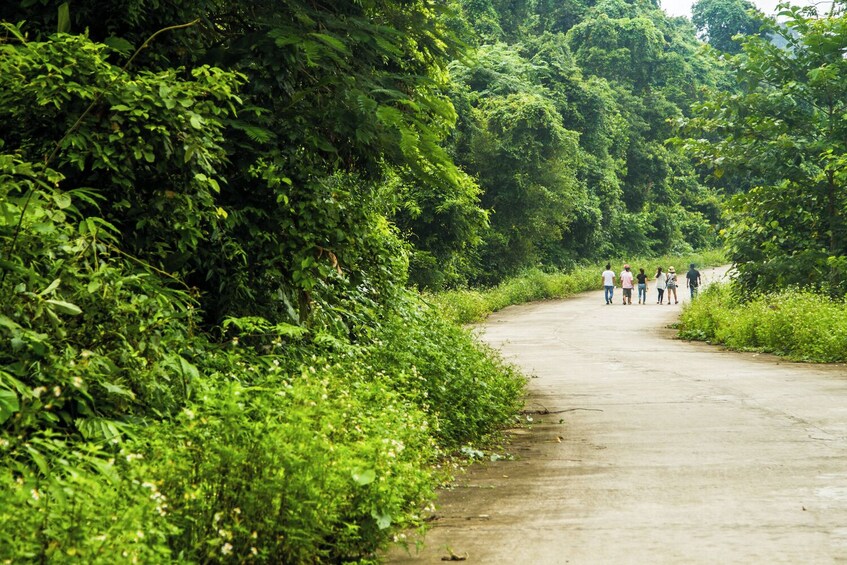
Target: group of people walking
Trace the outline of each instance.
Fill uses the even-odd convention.
[[[645,273],[644,268],[640,268],[638,274],[633,274],[629,264],[624,264],[620,277],[620,283],[623,294],[623,305],[632,304],[632,291],[637,289],[638,304],[647,304],[647,287],[648,277]],[[657,304],[664,304],[665,292],[667,290],[667,304],[678,304],[679,300],[677,293],[678,280],[675,268],[671,265],[665,273],[660,265],[654,277],[657,294]],[[612,304],[615,286],[617,278],[615,272],[611,268],[611,264],[607,264],[602,274],[606,304]],[[695,267],[695,263],[691,263],[689,271],[685,275],[686,285],[689,289],[691,298],[695,297],[701,282],[701,274]]]

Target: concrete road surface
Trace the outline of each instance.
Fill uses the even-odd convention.
[[[649,304],[622,306],[617,288],[614,305],[606,306],[601,292],[587,293],[571,299],[511,307],[490,317],[481,329],[481,336],[533,376],[527,406],[534,421],[530,428],[513,430],[508,451],[515,459],[474,466],[440,495],[435,519],[421,552],[391,551],[387,561],[396,564],[442,563],[449,558],[484,564],[847,563],[847,371],[843,365],[816,366],[792,363],[761,354],[728,352],[712,346],[675,340],[669,325],[674,322],[682,305],[657,305],[651,284]],[[717,278],[717,272],[704,270],[705,279]]]

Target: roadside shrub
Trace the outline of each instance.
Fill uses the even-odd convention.
[[[91,444],[69,443],[48,432],[30,436],[26,442],[0,441],[3,463],[0,467],[0,487],[4,495],[0,508],[0,556],[5,562],[58,563],[74,562],[109,565],[115,563],[161,563],[173,560],[166,539],[175,531],[163,517],[168,505],[136,463],[136,455],[124,451],[103,449]]]
[[[73,204],[86,193],[64,193],[45,182],[30,195],[7,181],[9,217],[22,217],[17,256],[3,264],[0,328],[0,485],[7,494],[0,506],[0,560],[92,563],[189,561],[194,562],[369,562],[398,530],[420,525],[419,513],[434,497],[433,464],[440,453],[478,442],[509,421],[520,408],[523,379],[465,332],[401,289],[388,304],[352,299],[344,303],[346,317],[359,325],[315,323],[315,329],[253,318],[203,333],[191,294],[174,288],[180,281],[122,253],[114,230],[100,220],[82,216]],[[39,178],[40,173],[15,157],[0,158],[0,173]],[[13,232],[8,224],[0,233],[7,244]],[[211,341],[223,332],[230,338],[220,346]]]
[[[169,519],[179,533],[170,539],[173,550],[196,562],[223,560],[293,563],[348,562],[365,558],[388,541],[393,530],[416,525],[413,517],[430,501],[434,482],[429,471],[436,452],[424,414],[388,388],[385,375],[375,377],[359,359],[338,363],[317,357],[294,372],[268,358],[247,365],[245,357],[217,354],[221,372],[210,373],[208,387],[173,421],[161,424],[139,438],[137,444],[156,475],[158,488],[172,502]]]
[[[738,291],[727,284],[709,286],[694,302],[685,307],[681,316],[680,337],[710,341],[723,344],[733,349],[763,351],[788,357],[795,360],[818,362],[841,362],[847,359],[847,310],[843,301],[833,300],[823,294],[789,288],[779,293],[755,296],[746,303],[737,299]]]
[[[390,386],[411,400],[430,417],[434,435],[443,449],[456,450],[463,444],[484,442],[491,434],[510,423],[517,412],[522,408],[525,379],[514,367],[504,363],[494,351],[476,341],[469,331],[447,321],[430,307],[404,308],[399,315],[384,326],[376,341],[378,345],[371,350],[369,362],[375,367],[393,367],[398,372],[396,377],[389,380]]]
[[[467,443],[481,442],[520,409],[523,378],[463,330],[446,321],[405,290],[406,248],[383,214],[384,202],[360,208],[377,187],[354,174],[332,175],[303,186],[287,177],[265,179],[281,191],[270,198],[287,210],[280,223],[267,222],[269,207],[222,198],[217,168],[227,166],[221,145],[225,119],[234,115],[240,76],[208,68],[130,74],[105,62],[111,51],[80,36],[61,35],[43,43],[30,43],[15,26],[3,26],[15,39],[0,46],[0,69],[20,79],[2,82],[0,117],[14,126],[0,143],[0,339],[0,554],[1,563],[159,563],[172,562],[369,563],[398,530],[420,525],[420,512],[434,497],[436,457]],[[250,260],[233,236],[266,245],[258,263]],[[253,287],[229,284],[243,275],[247,264],[258,269]],[[252,160],[272,178],[275,168]],[[25,121],[45,135],[28,135]],[[225,318],[226,312],[260,315]],[[263,220],[244,216],[242,205]],[[199,313],[200,303],[215,309]]]

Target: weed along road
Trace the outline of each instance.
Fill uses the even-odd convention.
[[[732,353],[708,345],[675,340],[671,325],[681,305],[657,305],[651,284],[648,305],[622,306],[617,288],[614,305],[606,306],[601,290],[565,300],[512,307],[489,317],[479,334],[533,376],[527,406],[531,428],[513,430],[507,452],[515,458],[474,466],[441,494],[433,525],[420,552],[391,551],[389,563],[441,563],[448,558],[486,564],[703,563],[847,563],[847,371],[844,366],[803,365],[751,353]],[[704,269],[704,279],[714,279],[719,273]]]

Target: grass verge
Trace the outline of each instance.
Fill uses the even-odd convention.
[[[715,284],[707,288],[696,301],[687,306],[682,312],[679,335],[683,338],[720,344],[735,350],[751,350],[772,353],[798,361],[827,363],[847,361],[847,309],[844,301],[832,300],[826,296],[808,291],[790,289],[774,294],[756,296],[751,300],[742,302],[730,284]]]

